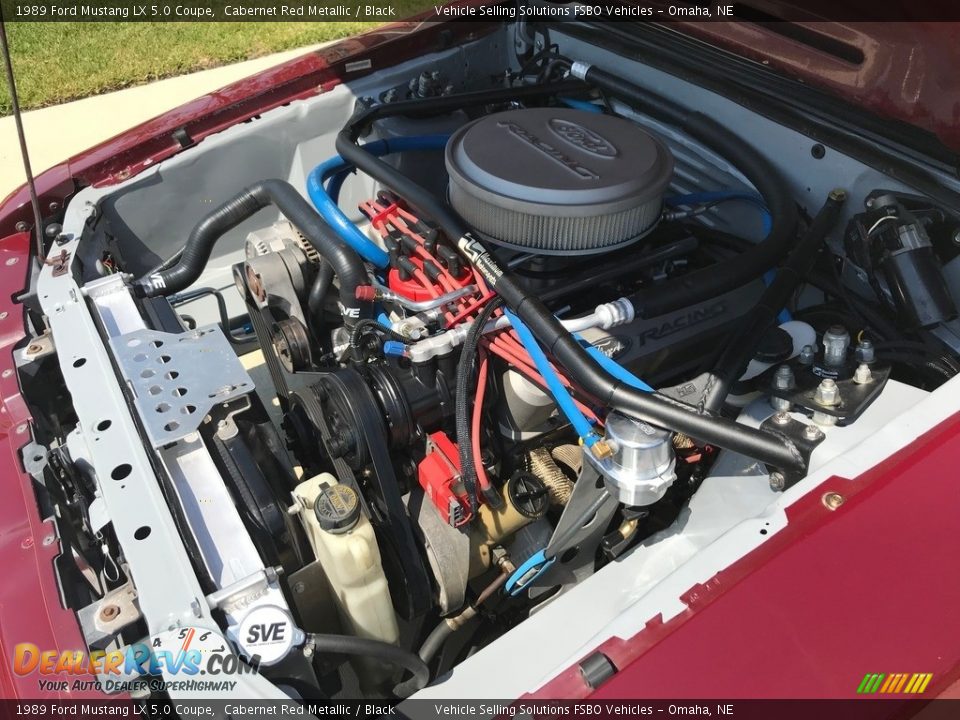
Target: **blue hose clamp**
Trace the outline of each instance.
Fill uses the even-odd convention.
[[[515,570],[505,584],[504,591],[511,596],[515,596],[524,590],[555,563],[556,558],[546,559],[545,549],[539,551],[530,557]]]

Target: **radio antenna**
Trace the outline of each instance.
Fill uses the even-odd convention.
[[[42,216],[40,210],[40,206],[30,162],[22,120],[5,26],[5,22],[0,17],[0,52],[3,56],[11,100],[11,104],[19,141],[22,160],[26,177],[34,216],[36,241],[36,252],[38,261],[42,264],[44,260]]]

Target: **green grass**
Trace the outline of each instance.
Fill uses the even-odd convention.
[[[9,22],[7,30],[21,108],[27,110],[56,104],[151,81],[244,60],[276,52],[353,35],[375,27],[379,23],[359,22],[194,22],[190,23],[104,22],[81,23]],[[400,0],[401,16],[405,16],[430,6],[423,0]],[[5,82],[0,81],[0,115],[11,113],[9,92]]]

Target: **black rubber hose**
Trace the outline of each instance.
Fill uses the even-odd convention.
[[[428,664],[436,655],[455,631],[454,627],[443,620],[434,627],[422,645],[418,653],[421,658]]]
[[[470,390],[475,371],[477,349],[483,328],[492,314],[502,303],[501,298],[493,298],[488,302],[469,329],[463,343],[456,374],[454,411],[455,415],[455,425],[461,469],[461,479],[471,505],[470,510],[474,512],[477,506],[476,486],[478,477],[476,472],[475,459],[472,451],[470,410],[472,405]]]
[[[950,356],[943,353],[943,351],[923,342],[904,340],[896,341],[878,342],[873,344],[878,352],[885,350],[896,351],[904,351],[921,355],[931,358],[935,361],[946,367],[955,374],[960,373],[960,361],[956,358]]]
[[[411,343],[411,339],[401,334],[373,319],[365,319],[356,323],[350,335],[350,345],[355,348],[359,348],[362,335],[368,331],[372,331],[382,334],[390,339],[407,345]]]
[[[809,274],[807,280],[809,284],[830,295],[845,302],[862,323],[869,327],[873,334],[883,339],[894,339],[902,336],[893,323],[886,319],[881,312],[874,305],[856,293],[848,291],[837,277],[829,277],[816,271]]]
[[[746,253],[685,275],[677,279],[639,290],[630,298],[638,315],[642,317],[652,317],[695,304],[729,291],[762,274],[778,263],[789,250],[798,220],[798,213],[788,187],[775,167],[758,151],[738,136],[709,117],[698,112],[688,111],[676,104],[639,87],[609,72],[591,66],[584,72],[581,67],[579,76],[610,95],[620,98],[644,113],[668,124],[727,158],[754,186],[762,196],[772,219],[771,229],[767,237]]]
[[[883,351],[878,351],[877,357],[885,361],[900,364],[922,374],[937,387],[955,376],[953,370],[933,360],[923,360],[910,353]]]
[[[399,697],[405,697],[424,687],[429,680],[429,669],[426,663],[415,653],[379,640],[354,636],[325,634],[308,634],[307,641],[314,646],[315,652],[351,655],[371,658],[393,664],[409,671],[414,677],[394,688],[394,693]]]
[[[437,97],[416,99],[389,103],[381,103],[360,111],[352,117],[343,130],[354,141],[369,124],[383,118],[400,116],[417,117],[427,117],[439,115],[466,108],[475,108],[493,104],[553,97],[560,94],[583,92],[588,88],[581,81],[568,81],[468,92]]]
[[[547,302],[596,288],[599,284],[622,277],[627,274],[665,261],[677,257],[688,255],[697,249],[700,243],[693,237],[687,237],[657,248],[632,258],[584,275],[580,265],[581,273],[573,279],[559,283],[540,293],[541,300]]]
[[[149,276],[162,271],[168,269],[178,263],[183,253],[183,248],[181,247],[172,255],[144,274]]]
[[[355,294],[356,288],[369,282],[364,264],[358,255],[344,244],[329,226],[292,185],[282,180],[267,179],[250,186],[207,215],[192,229],[179,261],[171,268],[138,279],[135,285],[145,297],[166,296],[184,289],[196,281],[204,270],[216,243],[224,234],[262,209],[271,205],[276,206],[293,226],[301,233],[330,265],[339,280],[339,295],[346,324],[351,325],[356,319],[369,315],[369,304],[358,301]]]
[[[322,330],[324,319],[324,307],[327,295],[332,284],[334,276],[333,267],[321,256],[317,273],[308,295],[307,306],[307,314],[311,329],[315,335]]]
[[[468,606],[465,610],[453,617],[441,620],[429,634],[419,650],[418,655],[425,663],[429,664],[453,634],[463,627],[466,622],[477,616],[479,607],[497,592],[509,579],[512,574],[513,565],[510,565],[511,571],[503,571],[490,583],[483,589],[473,604]]]
[[[487,280],[522,319],[545,347],[568,371],[572,380],[587,393],[606,405],[652,424],[662,426],[718,446],[739,452],[783,470],[805,470],[805,461],[793,442],[781,435],[748,427],[723,417],[657,393],[644,392],[624,384],[609,375],[586,351],[549,311],[539,298],[529,295],[512,276],[492,271]],[[477,268],[488,267],[493,262],[488,255],[479,258]]]
[[[815,265],[819,252],[824,245],[827,233],[837,224],[847,193],[842,190],[833,190],[800,241],[793,249],[757,302],[724,347],[703,393],[703,405],[708,410],[715,411],[721,408],[732,386],[740,376],[753,356],[764,335],[775,323],[778,314]]]
[[[506,272],[454,211],[429,192],[386,163],[363,150],[355,141],[361,121],[355,119],[337,136],[336,149],[345,160],[403,197],[425,216],[433,218],[456,243],[458,249],[528,326],[537,338],[567,369],[575,382],[588,393],[607,405],[650,423],[692,436],[714,445],[740,452],[782,470],[805,471],[806,462],[794,443],[784,436],[742,425],[656,393],[646,393],[623,385],[600,367],[550,312],[540,299],[530,295],[513,275]],[[418,101],[375,107],[409,105]],[[443,100],[454,101],[457,97],[449,96]],[[360,116],[366,118],[371,110]]]

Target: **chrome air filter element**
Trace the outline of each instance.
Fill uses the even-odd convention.
[[[493,242],[524,251],[556,255],[587,254],[609,251],[639,239],[653,228],[660,217],[662,196],[672,176],[673,159],[664,144],[633,123],[617,117],[571,109],[537,108],[508,111],[486,116],[461,128],[452,136],[446,148],[446,166],[450,177],[449,198],[453,207],[470,225]]]

